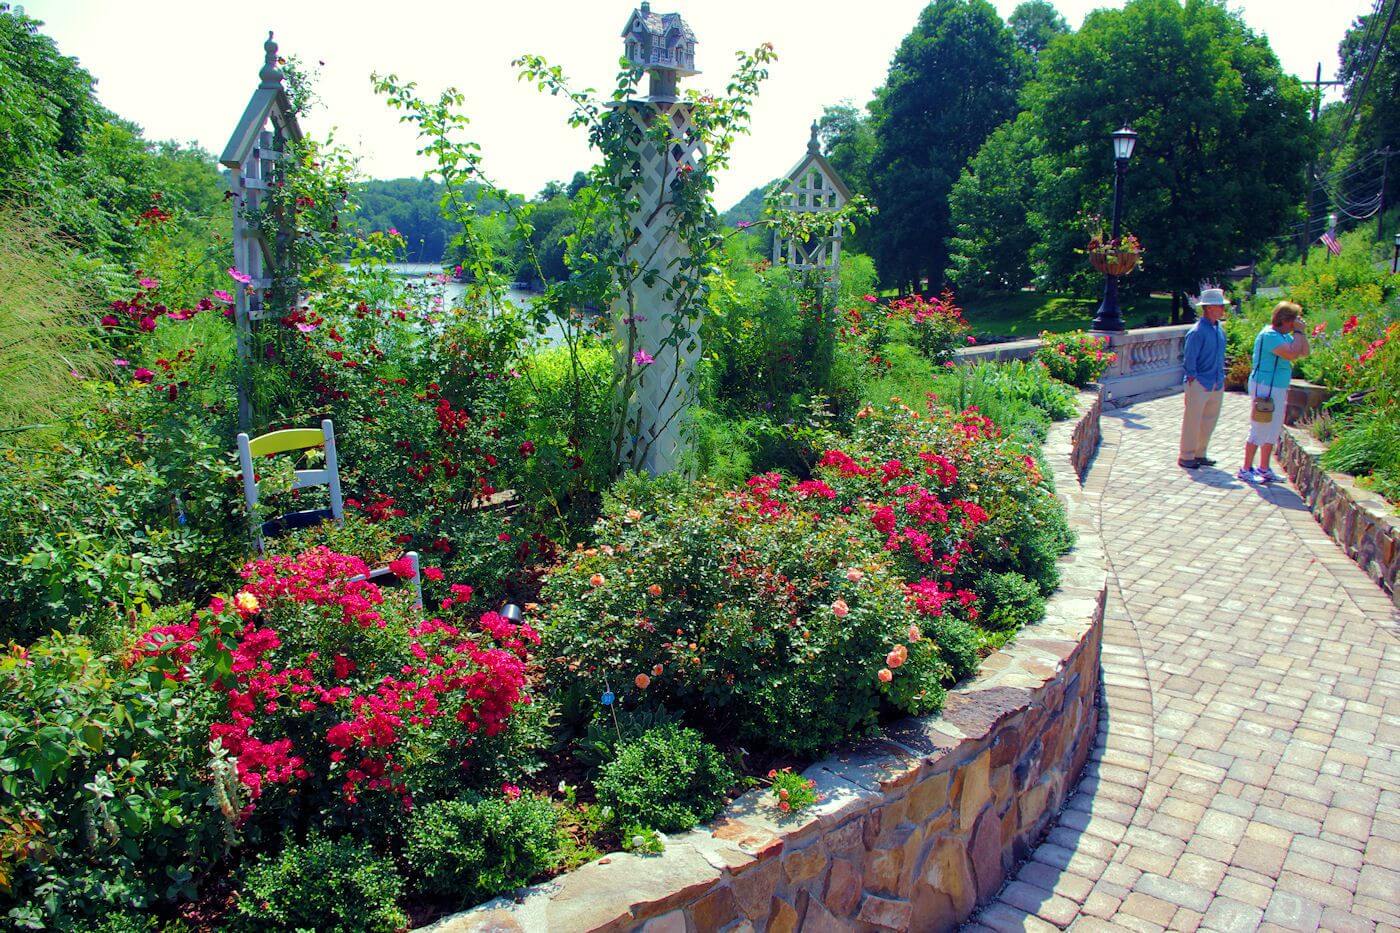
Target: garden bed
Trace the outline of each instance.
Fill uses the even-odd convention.
[[[1299,429],[1285,428],[1280,438],[1278,458],[1319,524],[1358,565],[1373,580],[1400,606],[1400,592],[1396,581],[1400,574],[1400,526],[1391,504],[1378,494],[1359,486],[1354,477],[1324,470],[1319,461],[1328,447]]]
[[[769,795],[757,789],[744,794],[707,825],[668,839],[664,853],[652,856],[614,853],[549,882],[527,888],[515,899],[499,898],[431,926],[436,931],[539,929],[716,929],[743,919],[772,931],[851,922],[907,930],[917,915],[920,928],[952,928],[999,888],[1010,868],[1030,851],[1062,803],[1093,743],[1105,577],[1102,547],[1080,498],[1079,476],[1098,442],[1099,395],[1081,393],[1079,419],[1053,426],[1044,450],[1079,542],[1060,562],[1062,585],[1047,602],[1045,618],[984,660],[977,679],[951,690],[942,715],[902,720],[885,729],[883,738],[847,746],[804,771],[823,797],[801,814],[783,815]]]

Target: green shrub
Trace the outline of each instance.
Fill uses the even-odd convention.
[[[396,905],[404,885],[391,860],[378,855],[365,844],[314,836],[305,843],[288,843],[278,854],[260,857],[244,874],[236,904],[236,927],[246,930],[264,930],[268,928],[315,930],[330,933],[392,933],[409,925],[408,916]]]
[[[1036,353],[1035,359],[1045,365],[1053,377],[1076,387],[1084,387],[1099,379],[1116,358],[1115,354],[1109,351],[1107,338],[1088,334],[1081,331],[1055,335],[1045,331],[1040,334],[1041,346]]]
[[[1346,418],[1341,421],[1341,430],[1321,458],[1321,465],[1328,470],[1337,470],[1355,475],[1365,475],[1384,468],[1400,465],[1400,422],[1390,413],[1380,411]]]
[[[920,619],[907,603],[901,581],[891,571],[886,553],[871,539],[852,541],[857,525],[845,515],[817,516],[797,509],[801,493],[786,491],[791,500],[760,515],[760,498],[701,486],[681,487],[667,477],[653,482],[638,478],[619,483],[596,529],[597,547],[575,552],[548,580],[542,594],[545,673],[554,688],[596,698],[613,691],[624,710],[654,704],[687,711],[712,734],[732,736],[747,744],[809,754],[874,724],[883,698],[910,714],[933,711],[942,700],[941,684],[951,670],[936,646],[926,641],[893,685],[876,680],[887,654]]]
[[[975,588],[983,605],[982,625],[987,628],[999,632],[1011,632],[1039,620],[1044,613],[1045,601],[1038,586],[1021,574],[1014,572],[990,572],[983,575]]]
[[[415,811],[407,832],[404,854],[415,888],[426,894],[448,898],[463,903],[475,903],[523,886],[558,863],[563,843],[557,808],[546,798],[523,794],[515,799],[501,798],[433,802]]]
[[[22,926],[77,925],[115,910],[145,909],[158,902],[193,896],[195,879],[221,851],[224,821],[214,803],[214,789],[199,776],[209,765],[208,739],[186,685],[167,679],[147,663],[124,663],[95,653],[82,637],[56,634],[24,648],[13,646],[0,656],[0,879],[0,912]]]
[[[622,743],[618,748],[616,758],[602,768],[596,786],[599,801],[612,808],[621,823],[634,823],[663,832],[682,832],[714,816],[725,804],[727,790],[738,780],[717,748],[706,742],[696,730],[669,724],[648,731],[636,739]]]

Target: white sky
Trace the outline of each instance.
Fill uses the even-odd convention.
[[[363,173],[382,178],[418,175],[423,169],[413,134],[370,90],[369,73],[390,70],[432,92],[450,84],[463,90],[489,173],[506,187],[532,195],[549,179],[566,180],[591,162],[584,135],[565,126],[563,103],[517,81],[509,62],[522,51],[537,52],[562,67],[579,86],[610,87],[621,50],[620,32],[634,4],[631,0],[293,0],[259,3],[204,0],[30,0],[21,4],[29,15],[46,22],[45,31],[95,75],[103,104],[141,125],[150,137],[191,140],[218,154],[256,84],[266,30],[274,28],[281,50],[324,65],[317,91],[324,104],[306,123],[318,135],[333,126],[339,139],[359,154]],[[656,11],[680,10],[699,37],[698,63],[703,72],[684,85],[722,89],[737,51],[772,40],[779,55],[752,115],[753,134],[736,143],[730,171],[719,180],[716,201],[721,209],[790,168],[804,150],[810,123],[824,105],[850,98],[863,105],[883,80],[894,49],[913,25],[926,0],[867,0],[859,4],[780,0],[654,0]],[[1336,46],[1354,16],[1370,10],[1372,0],[1231,0],[1252,27],[1266,34],[1287,70],[1310,80],[1319,60],[1328,79],[1336,69]],[[1076,28],[1090,9],[1122,6],[1121,0],[1054,0]],[[1002,15],[1009,15],[1019,0],[993,0]]]

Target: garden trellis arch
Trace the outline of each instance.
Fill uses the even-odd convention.
[[[264,62],[259,72],[259,83],[219,160],[228,169],[233,218],[233,262],[237,279],[234,308],[238,364],[238,421],[241,431],[252,427],[252,369],[256,360],[253,345],[257,322],[272,312],[277,297],[289,287],[295,302],[295,270],[290,267],[291,240],[295,233],[291,206],[274,206],[270,194],[276,182],[279,164],[290,157],[289,147],[301,141],[303,135],[277,62],[278,47],[270,30],[264,46]]]
[[[814,121],[805,155],[777,186],[775,193],[780,208],[798,213],[836,213],[851,200],[852,194],[836,170],[820,152],[819,125]],[[773,265],[783,263],[800,272],[825,272],[834,276],[839,269],[843,223],[834,220],[829,230],[815,235],[804,242],[795,237],[774,236]]]

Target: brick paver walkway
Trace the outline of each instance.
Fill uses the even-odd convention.
[[[1111,572],[1103,651],[1105,701],[1095,758],[1049,837],[970,929],[1400,930],[1400,618],[1389,601],[1322,532],[1292,489],[1249,487],[1232,478],[1248,419],[1246,398],[1230,395],[1211,451],[1221,467],[1188,474],[1175,466],[1181,400],[1173,396],[1104,414],[1104,444],[1085,486],[1099,514]]]

